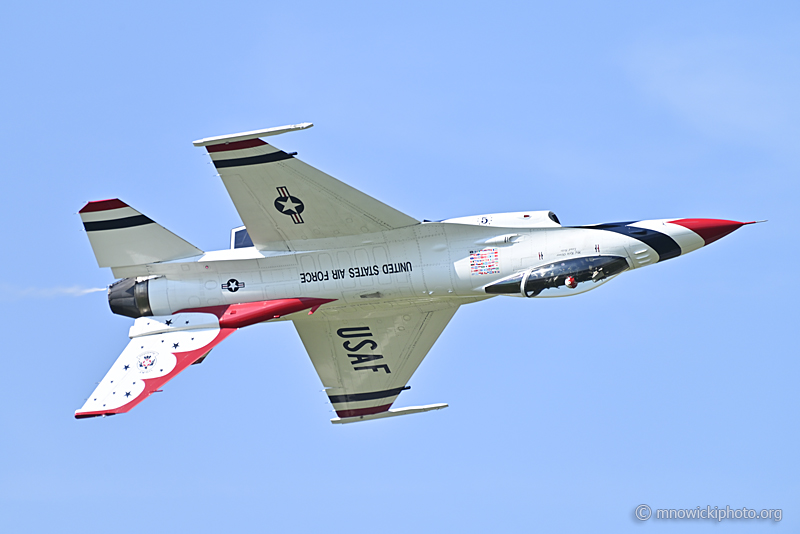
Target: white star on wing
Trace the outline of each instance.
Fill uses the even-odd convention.
[[[292,201],[290,196],[287,200],[283,201],[278,200],[277,202],[283,205],[282,213],[285,213],[289,211],[296,211],[297,207],[302,205],[301,201],[296,203]]]

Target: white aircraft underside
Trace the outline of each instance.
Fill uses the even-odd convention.
[[[112,312],[135,318],[128,345],[75,417],[81,418],[125,413],[188,366],[202,361],[210,350],[238,328],[272,320],[292,320],[338,415],[332,422],[344,423],[445,408],[446,404],[390,409],[459,306],[500,295],[524,297],[570,296],[594,289],[621,273],[694,251],[748,223],[710,219],[663,219],[563,228],[553,212],[537,211],[484,215],[423,223],[390,207],[264,142],[261,138],[310,127],[311,123],[197,140],[194,145],[206,147],[245,225],[232,231],[231,250],[203,252],[118,199],[90,202],[79,212],[100,267],[109,267],[119,280],[108,288]]]

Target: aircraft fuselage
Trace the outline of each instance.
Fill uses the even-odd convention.
[[[167,315],[189,309],[288,298],[317,298],[335,300],[341,305],[359,305],[421,297],[486,298],[500,294],[533,297],[555,297],[576,295],[598,287],[623,271],[642,267],[696,250],[705,244],[702,236],[685,226],[664,219],[583,227],[516,228],[440,222],[431,222],[409,227],[352,237],[308,240],[306,249],[293,251],[259,251],[254,247],[214,251],[192,259],[149,265],[153,278],[144,281],[140,276],[138,284],[146,284],[147,303],[140,299],[137,313],[128,309],[124,316]],[[523,280],[526,274],[549,279],[535,289],[530,287],[533,279]],[[114,271],[124,276],[124,267]],[[521,287],[525,282],[529,287],[526,292]]]

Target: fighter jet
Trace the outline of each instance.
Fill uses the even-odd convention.
[[[624,272],[648,266],[700,249],[748,223],[725,220],[686,218],[633,221],[585,226],[563,226],[552,210],[477,215],[433,222],[417,220],[357,190],[265,142],[263,138],[311,127],[308,123],[201,139],[193,144],[206,149],[245,225],[231,231],[230,249],[204,252],[118,199],[88,202],[79,213],[99,266],[110,268],[117,281],[107,288],[111,312],[135,319],[129,333],[130,342],[74,417],[83,418],[126,413],[190,365],[202,363],[211,350],[239,328],[271,321],[292,321],[319,376],[336,414],[333,423],[348,423],[440,409],[448,404],[391,408],[419,365],[460,306],[498,296],[545,298],[577,295],[601,286]]]

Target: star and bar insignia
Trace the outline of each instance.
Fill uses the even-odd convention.
[[[290,216],[295,224],[301,224],[304,222],[300,214],[304,211],[304,203],[298,198],[290,195],[287,187],[284,186],[276,188],[280,196],[274,200],[274,205],[277,210],[282,213]]]
[[[231,292],[236,292],[241,288],[245,288],[245,283],[239,281],[235,279],[231,279],[226,283],[221,285],[222,289],[226,289]]]

